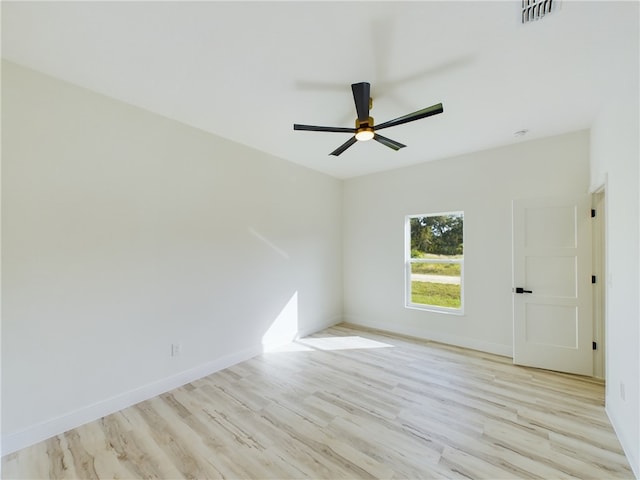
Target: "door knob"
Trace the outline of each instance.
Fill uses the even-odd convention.
[[[524,288],[520,287],[516,287],[515,292],[515,293],[519,294],[528,293],[534,293],[530,290],[525,290]]]

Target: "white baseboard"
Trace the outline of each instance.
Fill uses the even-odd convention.
[[[72,429],[80,426],[172,390],[186,384],[242,362],[262,353],[264,349],[263,345],[257,345],[223,357],[129,391],[106,399],[82,408],[31,426],[23,430],[3,436],[0,448],[2,456],[9,454]],[[300,338],[315,333],[341,321],[341,319],[334,319],[326,325],[298,331],[296,338]]]
[[[640,479],[640,459],[629,445],[625,437],[621,436],[616,416],[612,414],[607,404],[609,403],[605,397],[605,412],[620,443],[636,479]]]
[[[363,323],[351,318],[345,318],[346,322],[357,325],[413,337],[461,347],[508,357],[513,357],[513,350],[511,345],[496,344],[491,342],[487,342],[471,338],[435,332],[427,332],[421,329],[396,324],[381,322],[369,322]]]
[[[262,345],[242,350],[157,381],[106,399],[82,408],[31,426],[23,430],[3,436],[1,450],[3,456],[65,432],[156,396],[174,389],[191,382],[249,359],[263,352]]]
[[[327,322],[327,323],[322,325],[318,327],[313,327],[299,330],[295,338],[298,339],[314,334],[318,332],[339,324],[343,322],[343,318],[341,317],[335,317]]]

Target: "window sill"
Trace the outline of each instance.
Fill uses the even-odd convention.
[[[425,312],[440,313],[450,315],[460,316],[464,316],[464,308],[457,309],[441,307],[430,306],[414,304],[405,304],[405,308],[414,310],[427,311]]]

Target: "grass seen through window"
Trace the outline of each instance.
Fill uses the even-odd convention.
[[[452,308],[460,308],[461,304],[461,292],[460,285],[413,281],[411,283],[411,303],[433,305]]]

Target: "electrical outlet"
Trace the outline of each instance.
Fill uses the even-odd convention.
[[[180,343],[176,343],[171,345],[171,356],[173,357],[178,356],[181,354],[182,350],[182,346]]]
[[[623,401],[627,400],[626,399],[625,388],[625,384],[622,382],[620,382],[620,396]]]

